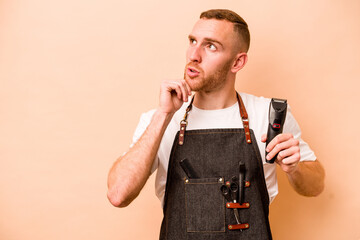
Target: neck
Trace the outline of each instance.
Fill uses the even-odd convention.
[[[237,102],[236,92],[234,88],[231,88],[225,91],[224,92],[224,88],[222,91],[206,92],[200,91],[196,92],[196,96],[193,104],[198,108],[205,110],[213,110],[226,108],[231,106]]]

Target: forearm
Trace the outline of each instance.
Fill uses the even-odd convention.
[[[129,151],[115,162],[110,170],[108,177],[108,198],[113,205],[117,207],[124,207],[130,204],[138,195],[145,184],[151,172],[151,167],[155,158],[163,135],[173,115],[174,114],[165,114],[160,111],[156,111],[149,125],[141,137]]]
[[[287,173],[288,178],[290,183],[295,190],[297,192],[302,195],[307,196],[317,196],[323,191],[324,187],[324,182],[325,172],[320,162],[316,160],[317,161],[304,161],[299,163],[294,171],[290,173]]]

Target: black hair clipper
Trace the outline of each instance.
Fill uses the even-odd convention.
[[[272,98],[271,102],[269,106],[269,122],[267,134],[266,147],[270,141],[283,131],[283,126],[285,121],[287,109],[287,100]],[[266,160],[267,163],[274,163],[277,157],[277,153],[271,160]],[[265,156],[269,153],[265,152]]]

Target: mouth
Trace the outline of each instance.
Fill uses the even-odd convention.
[[[198,70],[192,67],[188,67],[187,70],[187,74],[190,78],[194,78],[198,76],[200,73]]]
[[[191,71],[193,73],[198,73],[200,71],[195,70],[197,69],[192,68],[188,68],[190,72]]]

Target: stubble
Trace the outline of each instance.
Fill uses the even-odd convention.
[[[226,61],[223,66],[219,68],[214,72],[207,76],[205,76],[205,72],[196,64],[192,63],[187,64],[185,68],[184,74],[184,78],[185,80],[189,85],[192,91],[198,91],[209,92],[220,89],[224,86],[231,67],[232,61]],[[186,69],[189,67],[194,67],[199,70],[200,74],[200,76],[194,78],[190,78],[186,73]]]

